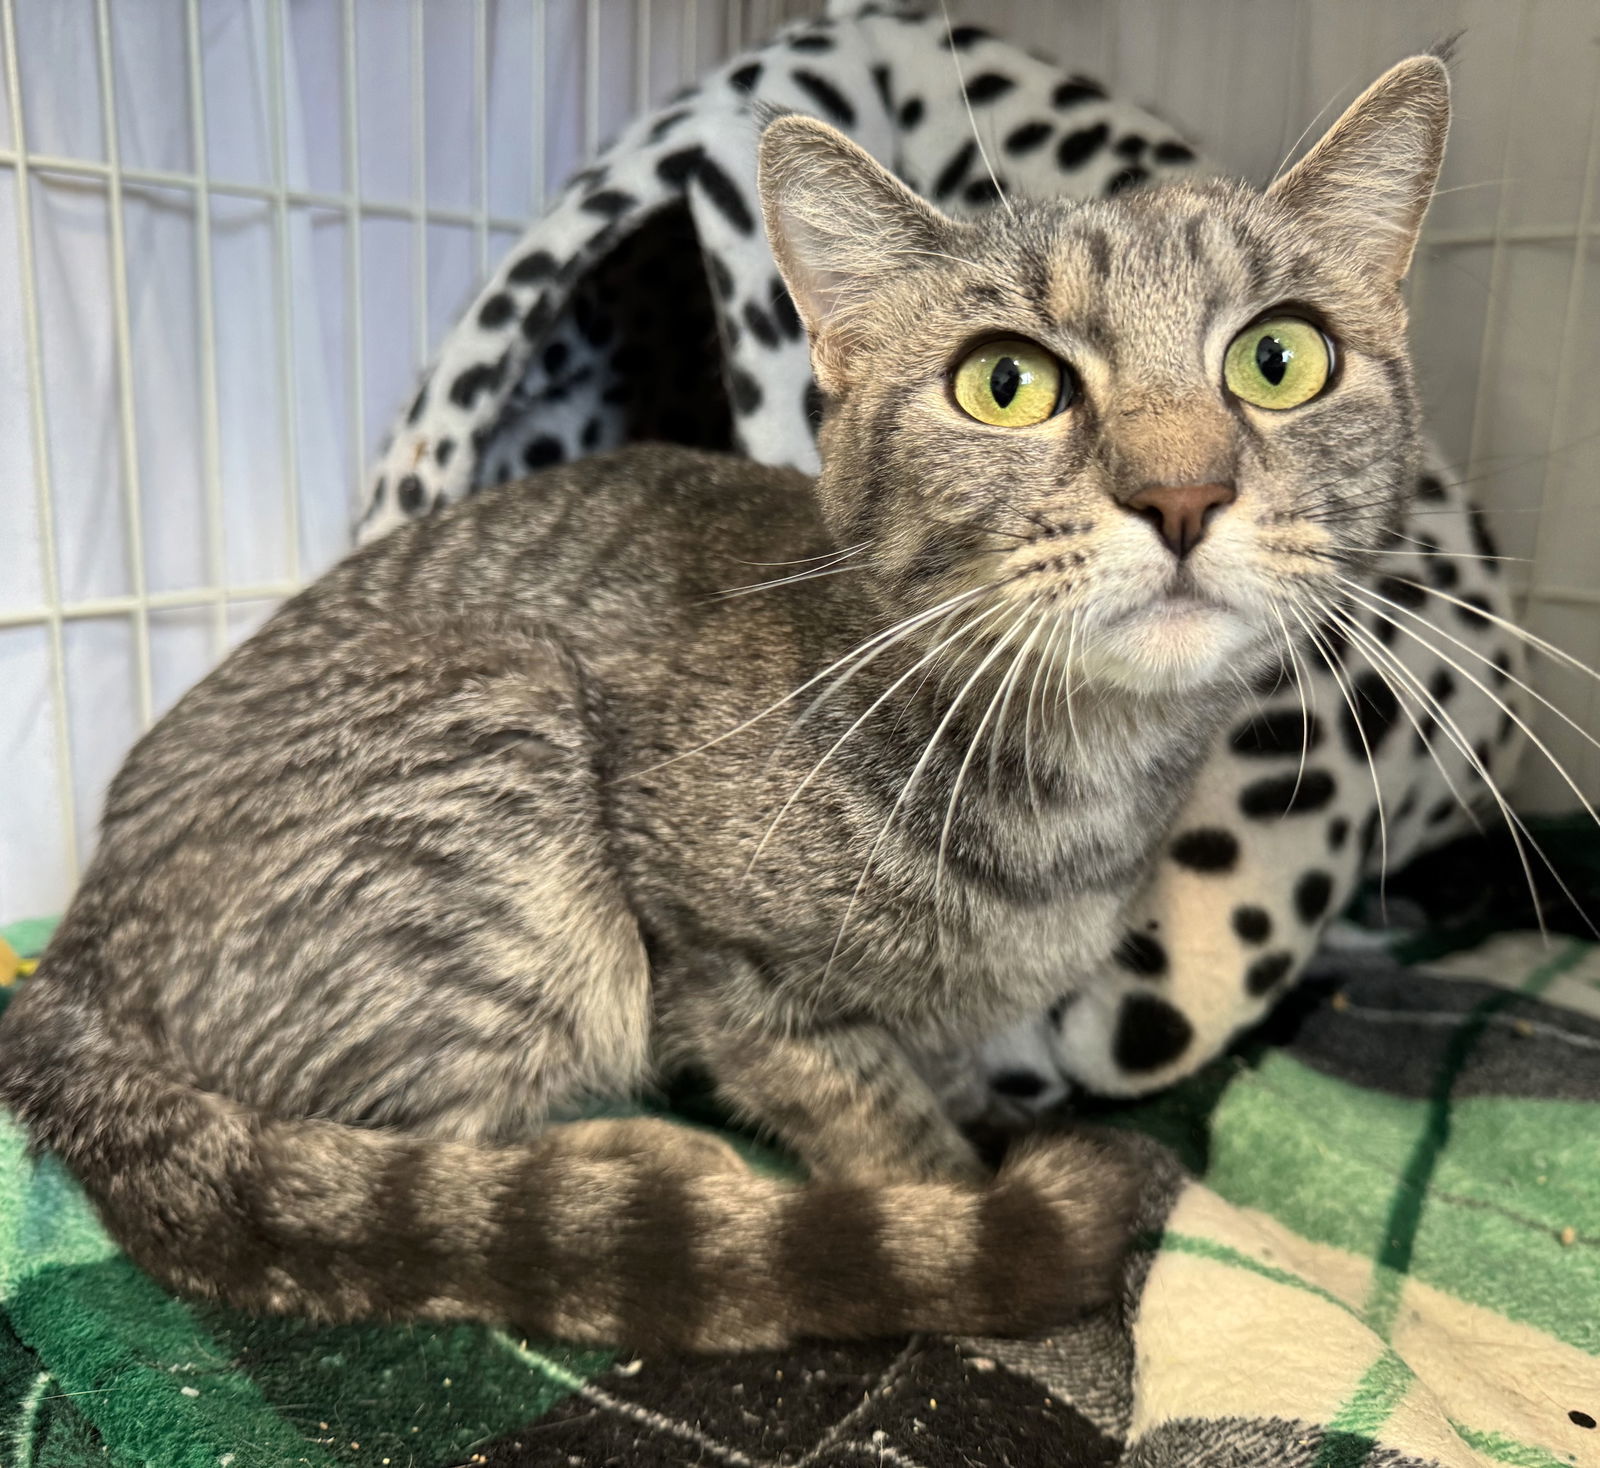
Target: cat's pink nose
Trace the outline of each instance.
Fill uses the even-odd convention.
[[[1214,513],[1234,501],[1238,497],[1232,484],[1218,483],[1146,486],[1126,501],[1128,508],[1148,519],[1155,527],[1175,557],[1182,559],[1201,541]]]

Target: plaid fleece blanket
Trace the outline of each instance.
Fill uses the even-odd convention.
[[[0,1462],[15,1468],[77,1468],[86,1464],[243,1468],[313,1465],[821,1465],[825,1468],[1009,1468],[1122,1464],[1144,1468],[1401,1468],[1407,1465],[1600,1466],[1600,946],[1512,932],[1418,968],[1379,952],[1334,956],[1250,1041],[1174,1093],[1099,1117],[1152,1138],[1151,1226],[1122,1307],[1039,1341],[914,1339],[716,1359],[655,1359],[569,1349],[493,1328],[316,1328],[172,1300],[118,1255],[70,1179],[52,1159],[29,1159],[17,1127],[0,1120]],[[11,970],[44,934],[11,930]]]

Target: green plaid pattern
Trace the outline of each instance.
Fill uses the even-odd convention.
[[[1413,1099],[1352,1086],[1283,1053],[1271,1053],[1228,1085],[1211,1117],[1207,1178],[1178,1198],[1148,1280],[1138,1326],[1140,1374],[1134,1416],[1135,1434],[1164,1419],[1244,1414],[1320,1424],[1326,1432],[1312,1461],[1328,1468],[1366,1464],[1380,1445],[1439,1463],[1555,1465],[1600,1461],[1600,1441],[1569,1414],[1594,1415],[1600,1391],[1600,1139],[1594,1102],[1493,1095],[1456,1098],[1457,1083],[1491,1026],[1532,1039],[1535,1021],[1514,1014],[1516,1001],[1591,980],[1594,950],[1567,942],[1525,974],[1518,986],[1491,991],[1463,1015],[1422,1015],[1421,1022],[1450,1025],[1430,1094]],[[1568,1034],[1589,1050],[1600,1089],[1600,1040]]]
[[[488,1327],[314,1327],[170,1299],[116,1253],[73,1183],[51,1159],[30,1160],[16,1126],[0,1121],[0,1462],[25,1468],[95,1463],[237,1468],[286,1464],[457,1465],[615,1462],[764,1464],[1125,1463],[1150,1468],[1297,1463],[1312,1468],[1509,1464],[1540,1468],[1599,1463],[1600,1343],[1600,948],[1504,938],[1448,962],[1454,978],[1355,964],[1286,1042],[1229,1057],[1176,1091],[1110,1117],[1166,1141],[1192,1170],[1172,1196],[1129,1322],[1089,1322],[1046,1342],[893,1347],[880,1357],[828,1356],[836,1376],[860,1370],[849,1401],[819,1404],[822,1353],[665,1365],[528,1341]],[[755,1448],[715,1399],[750,1392],[742,1418],[765,1422]],[[904,1397],[915,1409],[868,1431],[867,1406]],[[1119,1330],[1132,1368],[1104,1343]]]

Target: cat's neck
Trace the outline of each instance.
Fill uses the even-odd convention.
[[[996,781],[1072,789],[1102,787],[1196,764],[1240,698],[1237,685],[1218,683],[1182,690],[1136,691],[1086,679],[1072,649],[1022,628],[1015,637],[974,643],[952,621],[895,640],[891,622],[845,592],[842,625],[855,640],[840,638],[836,658],[862,648],[816,690],[818,737],[835,740],[850,733],[840,753],[855,745],[856,758],[877,758],[907,771],[921,761],[929,783],[947,783],[963,763],[979,788],[996,789]]]

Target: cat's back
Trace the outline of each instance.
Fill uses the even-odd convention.
[[[553,642],[581,657],[658,653],[665,629],[693,620],[730,585],[771,575],[751,566],[807,556],[826,543],[806,476],[725,455],[667,445],[638,445],[486,490],[437,515],[404,527],[352,554],[281,607],[259,631],[194,688],[138,743],[112,784],[105,809],[105,833],[166,846],[177,828],[191,830],[198,814],[234,807],[225,797],[270,770],[292,780],[302,797],[338,798],[403,711],[458,685],[520,673],[551,657]],[[311,779],[313,759],[325,762],[326,774]]]
[[[828,546],[806,475],[728,455],[664,444],[644,443],[490,488],[353,553],[282,606],[259,631],[189,693],[135,750],[130,766],[199,720],[252,714],[267,734],[274,712],[291,713],[299,695],[328,697],[374,679],[375,665],[399,658],[419,674],[445,670],[453,647],[538,628],[579,649],[657,639],[662,625],[740,582],[766,579],[762,566],[811,554]],[[202,736],[190,755],[202,757],[215,741]]]
[[[807,475],[730,455],[666,444],[644,444],[581,460],[484,491],[432,518],[401,529],[348,559],[306,598],[318,611],[341,598],[355,597],[405,617],[427,607],[440,611],[492,608],[533,617],[558,615],[580,636],[583,611],[619,593],[684,600],[726,589],[729,576],[760,558],[821,548],[827,544]],[[608,620],[608,637],[624,630]]]

